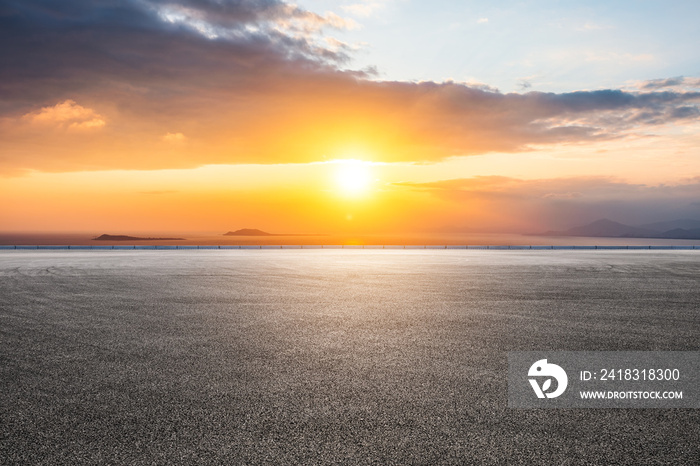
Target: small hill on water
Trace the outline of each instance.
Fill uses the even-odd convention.
[[[230,231],[224,234],[224,236],[275,236],[274,234],[268,233],[258,229],[249,229],[241,229],[234,231]]]
[[[185,240],[185,238],[178,238],[156,237],[155,238],[149,237],[140,237],[124,235],[117,235],[103,234],[98,237],[93,238],[92,240],[97,241],[152,241],[159,240],[157,241],[170,240]]]

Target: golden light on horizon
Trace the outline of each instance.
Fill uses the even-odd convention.
[[[370,163],[357,160],[342,160],[337,162],[335,173],[335,182],[341,193],[346,196],[353,197],[357,197],[365,194],[369,190],[371,179],[371,172]]]

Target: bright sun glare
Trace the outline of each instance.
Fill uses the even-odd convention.
[[[356,160],[345,160],[338,163],[336,170],[336,183],[343,194],[355,196],[365,193],[369,187],[371,178],[370,167],[368,163]]]

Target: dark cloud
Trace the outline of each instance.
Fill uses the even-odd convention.
[[[532,84],[530,81],[526,80],[521,80],[518,84],[519,87],[521,91],[526,91],[532,88]]]
[[[685,78],[682,77],[674,77],[676,78],[671,78],[651,80],[644,83],[641,87],[648,90],[651,89],[659,89],[676,86],[682,84]]]
[[[184,10],[189,9],[199,13],[212,24],[233,25],[273,19],[289,14],[291,9],[294,12],[303,12],[297,8],[290,7],[283,2],[276,0],[231,0],[227,1],[209,0],[181,0],[177,1],[163,0],[149,0],[155,6],[177,8]]]
[[[700,78],[686,77],[680,76],[671,78],[648,80],[641,85],[641,89],[646,90],[655,90],[682,86],[694,88],[700,87]]]
[[[331,14],[321,15],[302,9],[295,5],[276,0],[150,0],[151,4],[155,5],[160,14],[171,12],[183,14],[190,17],[203,20],[208,24],[228,28],[238,28],[243,24],[258,24],[269,21],[278,21],[285,25],[298,20],[301,24],[297,25],[297,30],[312,31],[324,26],[341,27],[349,25],[350,21]]]
[[[677,107],[672,109],[670,113],[670,117],[674,119],[680,119],[695,118],[700,116],[700,109],[695,106],[683,106]]]
[[[347,146],[366,145],[377,158],[386,161],[433,161],[449,157],[499,151],[523,151],[536,144],[577,143],[623,137],[640,126],[659,126],[675,120],[698,118],[699,92],[663,91],[634,93],[617,90],[580,91],[560,94],[535,92],[505,94],[487,86],[455,83],[371,81],[365,72],[340,71],[348,52],[339,41],[325,41],[320,29],[349,26],[343,19],[332,15],[319,15],[278,0],[150,0],[96,1],[0,0],[0,170],[33,169],[55,171],[86,169],[191,167],[211,163],[274,163],[315,161],[333,158]],[[104,124],[79,133],[58,127],[36,125],[29,116],[48,108],[64,108],[67,102],[100,116]],[[163,146],[163,134],[186,133],[188,144]]]
[[[4,15],[0,16],[0,95],[4,101],[24,104],[51,103],[48,99],[58,100],[70,92],[107,91],[120,85],[147,91],[153,96],[192,92],[211,85],[233,89],[251,87],[265,74],[291,69],[313,70],[324,66],[324,62],[343,59],[342,54],[318,46],[309,38],[264,27],[263,22],[305,17],[306,12],[275,1],[137,1],[85,1],[69,0],[59,1],[2,1]],[[308,14],[316,26],[329,25],[321,16]],[[217,29],[214,19],[227,27]],[[179,10],[189,13],[178,15]]]

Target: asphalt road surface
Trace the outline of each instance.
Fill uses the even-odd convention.
[[[694,464],[700,456],[700,409],[512,409],[507,406],[507,352],[525,350],[700,350],[700,251],[613,251],[289,250],[223,251],[0,251],[0,464],[560,464]]]

